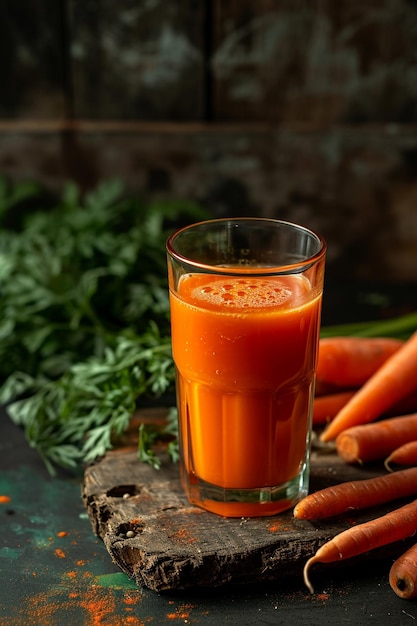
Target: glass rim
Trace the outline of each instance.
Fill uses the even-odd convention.
[[[237,276],[250,274],[254,276],[258,275],[261,276],[288,273],[297,273],[303,271],[319,262],[325,256],[327,249],[327,245],[325,239],[319,234],[309,228],[293,222],[273,218],[251,217],[246,217],[230,218],[227,217],[223,218],[215,218],[196,222],[180,228],[175,231],[167,238],[166,245],[166,250],[170,257],[178,262],[182,265],[201,272],[223,274],[230,276]],[[317,240],[320,249],[314,254],[302,260],[287,264],[283,264],[264,266],[246,265],[230,267],[205,263],[194,260],[176,251],[175,246],[175,240],[183,233],[197,227],[213,224],[229,223],[238,225],[244,223],[257,222],[261,224],[281,225],[290,227],[296,230],[302,231]]]

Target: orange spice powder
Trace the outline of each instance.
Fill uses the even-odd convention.
[[[181,528],[173,533],[174,534],[170,535],[170,539],[183,543],[191,544],[197,541],[197,539],[191,535],[189,531],[185,528]]]
[[[57,594],[55,590],[39,593],[25,599],[19,609],[19,614],[21,618],[21,623],[30,623],[34,626],[56,626],[60,621],[60,615],[66,611],[81,611],[80,622],[86,626],[118,626],[122,623],[131,626],[145,626],[145,622],[137,616],[132,613],[132,609],[141,599],[141,592],[126,592],[122,606],[117,606],[116,597],[114,590],[91,583],[85,589],[85,581],[87,577],[93,580],[93,574],[89,572],[80,572],[76,570],[64,572],[63,577],[70,586],[66,595]]]
[[[62,549],[58,548],[54,551],[57,557],[62,559],[67,557],[65,553]]]
[[[178,620],[176,619],[186,620],[189,618],[190,614],[190,609],[194,608],[192,604],[185,604],[182,606],[177,608],[176,612],[168,613],[167,612],[166,617],[171,620]]]

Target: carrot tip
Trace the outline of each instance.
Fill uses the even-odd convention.
[[[328,435],[327,428],[325,428],[322,433],[321,433],[319,438],[320,442],[325,443],[327,443],[332,441],[336,438]]]
[[[317,558],[313,555],[306,563],[303,570],[303,579],[306,586],[310,592],[310,594],[314,594],[314,589],[310,581],[309,576],[309,570],[311,565],[316,562]]]

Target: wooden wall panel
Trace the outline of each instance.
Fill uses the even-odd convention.
[[[61,0],[17,0],[3,0],[0,4],[0,73],[1,77],[0,98],[0,118],[12,119],[21,118],[42,119],[51,118],[64,118],[68,113],[67,73],[64,60],[65,28],[63,21]]]
[[[4,134],[0,154],[0,170],[14,180],[37,177],[58,193],[68,178],[79,181],[87,190],[103,179],[120,178],[131,192],[145,194],[152,198],[185,198],[203,204],[214,217],[247,215],[281,218],[298,222],[317,230],[325,236],[329,247],[327,276],[349,281],[417,281],[417,132],[411,133],[409,127],[397,132],[349,127],[326,133],[300,131],[284,132],[263,127],[188,125],[178,132],[178,125],[137,125],[82,124],[73,129],[56,129],[45,127],[41,132],[29,133],[27,128]]]
[[[355,0],[336,2],[329,0],[216,0],[214,14],[213,55],[212,59],[214,116],[217,121],[254,120],[282,124],[300,122],[323,126],[342,123],[384,123],[389,122],[412,123],[417,121],[417,69],[416,46],[417,3],[405,0]]]
[[[121,0],[116,4],[110,0],[49,0],[39,3],[34,0],[5,0],[0,6],[0,65],[3,83],[0,92],[0,116],[4,118],[67,118],[189,121],[204,120],[239,122],[262,121],[281,125],[295,122],[323,126],[350,123],[415,123],[417,119],[417,68],[416,49],[417,3],[410,0],[345,0],[337,3],[327,0],[184,0],[178,2]]]
[[[68,0],[68,19],[70,37],[69,62],[73,79],[73,116],[77,118],[100,119],[181,120],[198,120],[203,118],[205,103],[204,25],[205,15],[205,3],[193,0],[140,2],[136,0],[96,0],[92,1]]]
[[[14,180],[35,179],[58,192],[69,178],[87,190],[105,178],[119,177],[132,192],[145,192],[150,198],[169,197],[192,199],[205,205],[214,216],[260,215],[294,220],[321,231],[329,242],[328,274],[347,280],[417,281],[417,0],[397,0],[163,0],[6,0],[0,3],[0,172]]]

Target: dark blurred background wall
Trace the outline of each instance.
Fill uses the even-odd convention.
[[[328,273],[340,280],[409,283],[417,282],[417,0],[46,0],[1,0],[0,5],[0,171],[14,181],[36,179],[55,191],[71,178],[85,190],[110,177],[121,178],[129,189],[154,196],[193,199],[207,207],[213,216],[258,215],[294,220],[320,231],[329,242]]]

